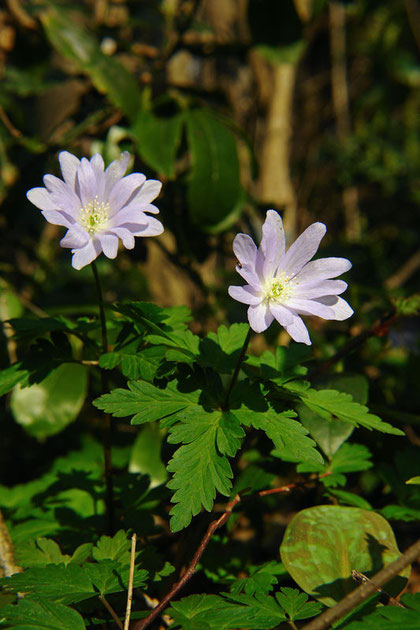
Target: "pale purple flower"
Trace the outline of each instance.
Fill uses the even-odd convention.
[[[315,315],[328,320],[344,320],[352,315],[353,311],[346,301],[337,296],[346,290],[347,284],[341,280],[330,280],[351,269],[351,262],[343,258],[325,258],[311,261],[326,231],[326,226],[318,222],[309,226],[286,251],[285,235],[281,218],[275,210],[268,210],[262,230],[262,240],[258,249],[250,236],[240,233],[234,238],[233,248],[238,261],[236,271],[249,283],[244,286],[230,286],[228,290],[231,297],[248,305],[248,318],[251,328],[256,332],[264,332],[275,318],[295,341],[311,345],[308,330],[299,315]]]
[[[43,179],[45,187],[33,188],[27,192],[27,197],[42,213],[48,222],[68,228],[66,235],[60,241],[61,246],[72,250],[72,266],[76,269],[80,269],[94,260],[102,252],[109,258],[116,258],[120,239],[126,249],[133,249],[136,236],[155,236],[164,232],[161,222],[145,213],[155,214],[159,212],[158,208],[150,203],[159,195],[162,184],[156,180],[147,180],[142,173],[133,173],[124,177],[130,157],[129,152],[123,152],[118,160],[113,161],[105,170],[103,158],[99,154],[95,154],[90,161],[86,158],[79,159],[67,151],[59,153],[59,160],[64,181],[50,174],[45,175]]]

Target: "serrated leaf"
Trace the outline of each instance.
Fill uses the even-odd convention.
[[[232,473],[230,465],[224,453],[233,456],[240,445],[240,440],[244,433],[238,421],[230,414],[224,414],[219,411],[208,413],[201,408],[197,414],[188,414],[183,421],[178,423],[170,429],[169,443],[183,443],[175,453],[168,465],[168,471],[174,473],[173,479],[168,482],[168,488],[176,490],[171,501],[177,504],[171,511],[172,518],[171,523],[171,531],[177,531],[189,525],[192,517],[199,513],[202,507],[208,511],[212,509],[217,491],[226,496],[230,495]]]
[[[352,506],[357,507],[364,509],[373,509],[369,502],[362,497],[356,494],[342,490],[333,489],[329,489],[328,494],[332,495],[338,499],[339,503]]]
[[[96,545],[92,550],[92,556],[96,561],[109,560],[107,559],[118,561],[123,565],[129,565],[130,561],[130,550],[131,546],[130,537],[124,530],[119,530],[113,537],[107,536],[101,536]]]
[[[5,369],[0,371],[0,397],[6,394],[10,391],[17,385],[22,382],[26,379],[28,375],[28,371],[24,369],[21,369],[21,363],[17,363]]]
[[[280,549],[282,561],[293,578],[302,589],[313,597],[329,606],[334,605],[356,587],[350,575],[354,567],[369,577],[400,556],[393,532],[388,522],[376,512],[350,507],[325,505],[302,510],[292,519],[287,528]],[[408,566],[385,587],[388,592],[395,595],[401,591],[410,572]]]
[[[129,579],[129,566],[122,567],[121,563],[111,560],[104,560],[96,564],[90,563],[85,564],[83,568],[89,577],[95,589],[103,596],[109,594],[127,590]],[[145,569],[140,569],[136,567],[133,582],[134,588],[143,587],[147,579],[148,573]]]
[[[131,424],[140,424],[155,421],[172,415],[182,410],[197,407],[200,394],[199,390],[191,392],[179,392],[177,382],[170,381],[163,390],[149,383],[142,381],[133,381],[128,383],[129,390],[120,388],[112,390],[110,394],[105,394],[92,402],[96,407],[116,417],[123,417],[132,415]]]
[[[37,601],[26,599],[20,599],[16,605],[8,605],[1,608],[1,616],[14,628],[25,630],[85,630],[86,627],[82,618],[78,612],[62,604],[51,601]]]
[[[215,227],[223,222],[231,214],[233,222],[235,216],[234,212],[241,198],[242,194],[239,173],[239,162],[235,136],[209,109],[195,109],[185,113],[188,143],[191,157],[191,166],[187,192],[189,208],[193,222],[202,229]]]
[[[251,567],[249,577],[241,578],[234,580],[230,587],[230,592],[234,594],[240,593],[243,591],[247,594],[261,593],[266,594],[270,592],[275,584],[277,584],[278,580],[276,576],[285,572],[283,565],[274,561],[273,561],[261,566]]]
[[[178,113],[169,117],[156,116],[152,111],[141,110],[138,114],[133,130],[135,136],[138,142],[138,152],[144,161],[159,173],[171,178],[175,175],[175,161],[176,155],[181,139],[181,134],[184,121],[182,114]]]
[[[329,421],[334,421],[335,418],[356,426],[362,426],[369,429],[374,429],[386,433],[397,435],[405,435],[402,431],[381,420],[378,416],[370,413],[367,407],[353,401],[352,396],[338,391],[329,389],[321,390],[310,389],[305,391],[301,398],[304,405],[323,418]]]
[[[199,350],[199,354],[197,357],[197,362],[204,367],[212,367],[216,372],[229,374],[233,371],[237,363],[240,351],[244,343],[250,327],[246,324],[233,324],[229,328],[223,325],[218,328],[217,333],[210,332],[200,343]]]
[[[303,425],[308,429],[311,435],[320,446],[326,455],[331,458],[345,440],[352,434],[354,427],[346,422],[335,419],[334,422],[330,422],[316,414],[304,405],[299,405],[298,410],[299,416]],[[324,385],[325,388],[338,390],[351,395],[354,401],[363,405],[367,404],[368,394],[368,384],[366,378],[361,375],[340,375],[332,376]]]
[[[305,619],[312,617],[320,613],[322,606],[319,602],[307,602],[308,598],[306,594],[301,592],[296,589],[288,587],[282,587],[278,593],[276,593],[276,599],[285,611],[288,617],[291,621]]]
[[[345,630],[360,630],[361,626],[365,630],[394,630],[398,629],[411,630],[419,630],[420,626],[419,618],[420,612],[420,593],[402,595],[401,599],[405,607],[383,606],[379,607],[369,615],[364,615],[361,621],[355,621],[345,625]]]
[[[123,351],[116,351],[103,354],[99,357],[99,366],[104,369],[113,369],[119,365],[122,372],[127,379],[134,380],[139,378],[151,382],[155,377],[160,364],[165,355],[166,349],[164,346],[156,346],[154,347],[145,348],[138,352],[130,353]]]
[[[44,566],[48,564],[68,564],[72,558],[68,555],[63,555],[58,544],[53,540],[42,537],[34,539],[30,539],[19,545],[15,550],[15,557],[18,564],[23,567]]]

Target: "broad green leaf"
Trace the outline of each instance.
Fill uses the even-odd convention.
[[[202,408],[195,414],[189,414],[185,416],[183,421],[174,425],[170,430],[169,442],[183,444],[175,453],[168,466],[168,471],[174,473],[173,478],[167,484],[169,488],[175,490],[172,500],[176,504],[171,511],[171,531],[177,531],[189,525],[191,518],[200,512],[201,508],[211,511],[217,491],[226,496],[230,495],[232,472],[225,453],[233,457],[240,445],[240,441],[244,433],[239,423],[232,414],[226,414],[216,411],[208,413]]]
[[[14,418],[31,435],[38,438],[42,438],[56,434],[77,418],[84,402],[87,390],[87,371],[84,366],[77,364],[63,364],[50,373],[42,382],[24,388],[19,385],[14,389],[11,398],[11,408]]]
[[[319,602],[307,602],[308,598],[306,594],[301,592],[296,589],[288,587],[282,587],[278,593],[276,593],[276,598],[278,602],[283,608],[291,621],[305,619],[312,617],[321,612],[322,606]]]
[[[137,436],[132,449],[129,466],[129,471],[133,473],[140,473],[149,475],[151,482],[150,487],[158,486],[166,481],[168,476],[164,465],[161,458],[162,434],[158,426],[154,424],[150,424],[143,427]]]
[[[93,402],[96,407],[116,417],[123,417],[133,415],[131,424],[141,424],[161,419],[186,409],[198,407],[200,391],[186,392],[179,391],[177,382],[170,381],[163,390],[149,383],[142,381],[133,381],[128,383],[129,390],[119,388],[101,396]]]
[[[331,458],[345,440],[352,434],[354,427],[345,422],[336,419],[331,423],[315,413],[304,405],[299,405],[298,410],[299,416],[302,423],[308,430],[327,456]],[[367,404],[368,394],[368,387],[367,380],[361,375],[335,375],[326,382],[326,387],[337,390],[351,395],[354,401],[362,405]]]
[[[188,183],[188,189],[187,194],[190,214],[193,222],[202,229],[212,229],[225,228],[226,220],[234,221],[242,195],[239,173],[239,162],[236,141],[233,133],[208,109],[196,109],[185,112],[188,144],[190,149],[191,167]]]
[[[386,433],[397,435],[405,435],[402,431],[381,420],[378,416],[371,414],[366,406],[354,402],[351,395],[334,390],[329,389],[321,390],[309,389],[304,392],[301,397],[303,404],[316,414],[327,420],[334,422],[336,418],[355,426],[362,426],[370,429],[374,429]]]
[[[333,606],[356,587],[350,573],[355,568],[369,577],[400,556],[393,532],[388,522],[375,512],[352,507],[324,505],[302,510],[292,519],[287,528],[280,549],[282,561],[297,584],[310,595],[329,606]],[[392,594],[398,594],[402,589],[410,572],[409,567],[384,587]]]
[[[98,91],[107,95],[110,101],[124,112],[133,122],[136,118],[140,102],[140,93],[138,84],[134,77],[116,58],[105,55],[101,50],[99,44],[91,34],[74,20],[69,18],[68,14],[55,7],[50,7],[40,15],[48,38],[53,46],[60,54],[74,62],[77,67],[88,75]]]
[[[176,155],[181,139],[182,128],[184,122],[182,114],[178,113],[169,117],[156,116],[152,111],[141,110],[138,114],[133,130],[133,132],[137,140],[137,150],[142,159],[158,173],[170,178],[174,177],[175,173],[175,163]]]
[[[26,599],[20,599],[16,605],[8,605],[1,608],[1,617],[5,618],[8,624],[12,624],[12,627],[22,630],[85,630],[86,627],[82,618],[78,612],[60,603],[45,600],[37,601],[25,598]]]

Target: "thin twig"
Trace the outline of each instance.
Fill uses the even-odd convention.
[[[226,523],[234,507],[241,502],[244,502],[259,496],[265,496],[269,494],[290,492],[293,488],[303,487],[323,477],[330,475],[332,473],[328,472],[317,477],[317,479],[309,479],[301,482],[297,482],[284,486],[268,490],[258,492],[252,495],[242,497],[238,494],[227,504],[225,509],[221,516],[210,523],[201,541],[199,546],[185,572],[178,582],[174,584],[168,593],[146,618],[140,620],[134,625],[132,630],[142,630],[151,624],[154,620],[166,607],[169,603],[190,579],[196,570],[196,567],[202,556],[214,533],[222,526]]]
[[[132,602],[133,586],[134,572],[135,556],[137,536],[134,532],[131,539],[130,571],[129,572],[129,580],[127,596],[127,601],[125,618],[124,625],[124,630],[129,630],[129,625],[131,612]]]
[[[0,565],[5,577],[9,577],[15,573],[22,572],[22,568],[16,564],[14,554],[14,547],[8,530],[0,510]]]
[[[405,606],[390,595],[383,589],[377,586],[377,591],[379,594],[379,600],[381,604],[387,605],[391,605],[399,607],[405,608]],[[351,576],[359,585],[365,583],[373,582],[365,575],[359,571],[354,568],[351,572]]]
[[[109,603],[103,595],[99,595],[100,600],[104,605],[115,621],[120,629],[121,630],[123,630],[123,625],[120,619],[117,614]]]
[[[397,315],[395,309],[392,310],[384,315],[372,325],[353,338],[340,350],[330,358],[325,361],[317,368],[309,373],[308,378],[311,380],[322,375],[326,371],[333,365],[352,352],[361,345],[369,338],[375,336],[382,336],[388,332],[388,328],[397,319]]]
[[[333,622],[341,618],[361,603],[377,592],[378,588],[389,581],[420,556],[420,539],[410,547],[396,560],[381,570],[367,582],[362,584],[344,598],[335,606],[329,609],[313,620],[304,626],[301,630],[324,630],[332,625]]]

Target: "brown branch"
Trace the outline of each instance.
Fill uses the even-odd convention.
[[[383,589],[377,586],[377,591],[379,594],[379,600],[381,604],[387,605],[391,605],[399,607],[405,608],[405,606],[390,595]],[[373,582],[369,578],[359,571],[354,568],[351,572],[351,576],[360,586],[360,584]]]
[[[133,533],[131,540],[130,568],[129,575],[129,582],[128,586],[127,599],[126,612],[124,624],[124,630],[129,630],[129,625],[131,612],[132,600],[133,587],[134,569],[135,558],[136,544],[137,538],[135,533]]]
[[[420,556],[420,539],[410,547],[396,560],[381,570],[367,582],[365,582],[345,597],[335,606],[327,610],[318,617],[304,626],[301,630],[324,630],[332,625],[331,624],[341,618],[361,603],[377,592],[378,588],[389,581]]]
[[[220,517],[212,521],[202,539],[200,544],[184,574],[179,581],[175,583],[168,593],[146,618],[137,622],[131,630],[142,630],[151,624],[158,615],[164,610],[169,603],[190,579],[194,573],[197,565],[203,554],[213,535],[219,528],[225,524],[231,514],[234,507],[241,502],[244,502],[259,496],[262,497],[270,494],[291,492],[291,490],[299,487],[303,487],[323,477],[327,476],[332,473],[328,472],[318,476],[316,480],[310,479],[301,482],[297,482],[276,488],[260,491],[242,498],[238,493],[227,505],[224,511]]]

